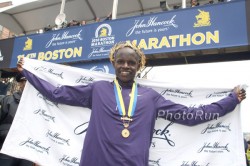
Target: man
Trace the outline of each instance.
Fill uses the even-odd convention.
[[[200,5],[199,4],[198,0],[191,0],[190,4],[191,2],[191,7],[195,7]]]
[[[52,101],[66,104],[76,106],[88,107],[92,110],[88,128],[85,139],[80,164],[80,166],[109,166],[113,165],[126,166],[148,166],[149,150],[152,138],[155,121],[159,111],[165,111],[172,114],[194,114],[198,111],[203,111],[207,113],[217,113],[222,116],[233,110],[239,102],[246,98],[245,91],[237,88],[227,97],[219,101],[209,105],[204,105],[198,108],[189,108],[183,105],[167,100],[151,88],[147,88],[137,84],[134,80],[136,74],[145,63],[145,56],[139,48],[129,42],[122,42],[115,45],[110,52],[110,60],[115,70],[116,78],[113,82],[103,81],[98,81],[85,86],[84,85],[76,86],[65,86],[55,87],[49,83],[37,77],[23,68],[24,60],[20,60],[17,65],[18,70],[25,75],[29,82],[42,94]],[[195,125],[204,122],[206,118],[202,118],[198,120],[176,119],[172,116],[170,120],[180,124],[191,125]]]
[[[247,141],[246,155],[248,163],[248,165],[246,166],[249,166],[250,164],[250,141]]]
[[[246,166],[249,166],[249,164],[247,156],[248,144],[245,138],[244,139],[244,149],[246,157]]]
[[[10,128],[15,115],[22,95],[22,93],[26,83],[26,79],[22,74],[18,74],[16,77],[16,81],[18,82],[19,90],[19,91],[13,93],[13,95],[9,95],[4,97],[0,102],[1,107],[0,109],[0,113],[1,117],[0,118],[0,148],[2,148],[2,146]],[[9,156],[0,153],[0,166],[31,166],[33,165],[30,161],[19,159]]]

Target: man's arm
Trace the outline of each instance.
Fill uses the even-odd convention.
[[[90,108],[91,104],[92,90],[92,84],[90,84],[86,86],[81,85],[77,86],[69,86],[63,85],[59,87],[56,87],[47,81],[46,81],[42,79],[30,72],[24,69],[23,70],[23,66],[24,60],[22,59],[18,62],[17,67],[18,71],[22,73],[26,78],[29,82],[31,84],[43,95],[50,100],[54,102],[61,103],[74,106],[81,106]]]
[[[159,108],[158,115],[163,116],[163,118],[167,119],[174,122],[186,125],[191,126],[206,122],[221,117],[234,110],[237,105],[238,104],[247,97],[246,96],[245,90],[241,89],[238,87],[236,87],[233,92],[229,94],[230,95],[216,102],[206,105],[201,105],[198,107],[189,107],[179,104],[173,102],[162,97],[158,101]]]

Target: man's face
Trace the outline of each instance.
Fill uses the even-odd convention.
[[[121,81],[125,83],[128,82],[133,81],[137,71],[138,71],[139,67],[139,58],[135,51],[132,49],[128,47],[124,47],[124,48],[119,49],[116,54],[114,59],[113,66],[114,66],[116,75],[119,79]]]
[[[195,5],[197,4],[197,0],[192,0],[192,4]]]
[[[17,84],[19,84],[20,90],[21,91],[23,91],[26,83],[26,80],[22,80]]]

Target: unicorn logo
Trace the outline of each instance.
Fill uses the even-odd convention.
[[[100,37],[106,37],[107,35],[107,29],[106,28],[102,28],[100,32],[99,38]]]
[[[31,40],[28,36],[27,39],[25,43],[25,48],[24,46],[23,51],[30,50],[32,50],[32,42],[33,44],[32,38]]]
[[[192,27],[200,27],[209,26],[211,25],[210,18],[210,13],[205,11],[201,10],[198,9],[199,13],[200,12],[199,14],[195,16],[197,21],[198,22],[194,23],[194,26]]]

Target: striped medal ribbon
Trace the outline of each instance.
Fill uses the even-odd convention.
[[[117,107],[118,105],[119,114],[121,115],[121,119],[123,123],[124,128],[121,133],[124,138],[125,138],[129,137],[130,133],[129,129],[128,131],[129,123],[134,120],[132,118],[135,112],[136,105],[137,101],[137,97],[138,91],[137,84],[135,81],[133,84],[130,99],[128,111],[127,116],[126,113],[124,102],[121,91],[119,84],[116,78],[114,81],[114,90],[116,99]]]

